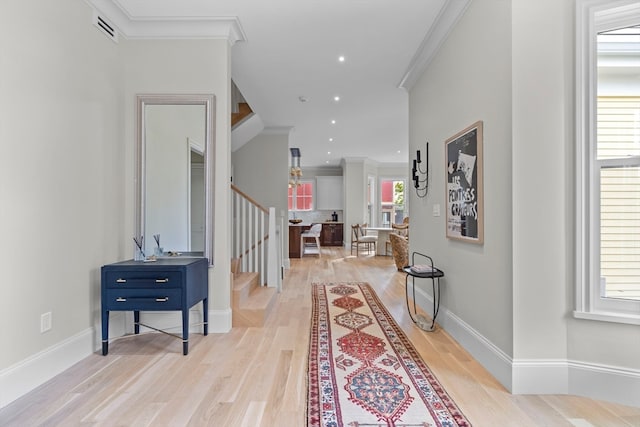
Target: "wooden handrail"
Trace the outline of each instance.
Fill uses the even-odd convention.
[[[259,203],[245,193],[233,184],[231,184],[231,189],[235,192],[239,194],[244,198],[254,205],[259,209],[265,213],[267,214],[269,213],[268,209],[264,207]]]
[[[247,255],[252,251],[253,251],[259,246],[266,243],[269,238],[269,234],[265,235],[265,238],[255,243],[251,246],[251,248],[246,249],[244,252],[239,255],[239,258],[241,258],[246,255]]]

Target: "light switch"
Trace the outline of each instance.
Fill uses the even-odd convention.
[[[435,217],[439,217],[440,215],[440,204],[434,204],[433,207],[433,216]]]

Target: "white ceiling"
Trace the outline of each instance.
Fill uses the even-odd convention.
[[[232,78],[252,108],[260,117],[267,128],[291,128],[289,146],[301,148],[301,166],[338,166],[342,158],[365,157],[380,163],[408,162],[408,95],[405,88],[411,85],[452,26],[471,0],[87,0],[117,23],[126,38],[137,24],[148,25],[150,20],[191,22],[221,19],[234,22],[237,41],[232,48]],[[346,56],[343,64],[338,61],[339,55]],[[335,94],[342,99],[338,102],[332,101]],[[300,102],[299,97],[305,97],[307,102]]]

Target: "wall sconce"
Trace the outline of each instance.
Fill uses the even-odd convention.
[[[420,166],[422,162],[420,149],[416,151],[416,159],[413,160],[412,177],[417,196],[421,198],[427,197],[428,190],[429,182],[428,184],[429,176],[429,144],[427,141],[426,145],[425,164],[424,171]],[[424,175],[424,177],[420,176]]]

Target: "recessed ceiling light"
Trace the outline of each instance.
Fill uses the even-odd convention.
[[[332,119],[331,122],[331,124],[336,124],[336,120],[334,119]]]
[[[401,154],[401,150],[397,150],[397,153],[400,154]]]
[[[335,140],[333,138],[329,138],[329,142],[333,142]]]
[[[325,160],[327,161],[324,163],[329,164],[330,163],[329,160]]]
[[[326,153],[329,155],[331,155],[331,152],[329,151]]]
[[[338,95],[334,96],[334,98],[333,98],[335,102],[339,102],[340,100],[340,96],[336,96]]]
[[[345,57],[342,55],[341,54],[338,58],[339,63],[340,62],[344,62],[345,61]]]

